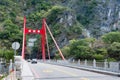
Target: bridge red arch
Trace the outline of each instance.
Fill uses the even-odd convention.
[[[44,18],[42,21],[42,27],[39,31],[39,29],[34,30],[32,29],[28,29],[26,26],[26,17],[24,17],[23,31],[23,38],[22,51],[22,57],[24,60],[25,56],[26,42],[26,35],[29,34],[37,34],[41,35],[41,42],[42,46],[41,44],[42,48],[42,59],[45,60],[46,58],[45,52],[45,48],[46,38],[45,40],[46,36],[46,25],[45,24],[46,20]]]

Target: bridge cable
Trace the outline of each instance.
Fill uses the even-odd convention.
[[[46,32],[46,37],[47,49],[49,61],[51,59],[50,56],[50,54],[48,42],[47,34]]]
[[[45,24],[49,33],[50,33],[50,35],[52,38],[59,52],[59,53],[63,60],[65,60],[65,59],[58,45],[57,44],[57,43],[52,34],[46,22],[45,23]]]

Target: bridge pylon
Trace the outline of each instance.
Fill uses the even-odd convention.
[[[42,28],[40,30],[36,29],[37,30],[29,29],[26,27],[26,17],[24,17],[23,31],[23,38],[22,51],[22,56],[23,60],[25,57],[26,43],[26,35],[31,34],[37,34],[41,35],[41,39],[42,53],[42,58],[45,62],[46,58],[45,48],[46,38],[46,24],[45,26],[46,19],[43,19],[42,22]]]

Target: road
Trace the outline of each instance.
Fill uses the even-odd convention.
[[[35,77],[35,80],[120,80],[120,77],[113,76],[101,74],[87,71],[77,69],[66,67],[54,65],[42,63],[33,64],[29,63],[29,65]]]

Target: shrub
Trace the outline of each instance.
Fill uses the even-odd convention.
[[[108,57],[113,58],[117,60],[120,60],[120,43],[116,42],[113,43],[113,45],[112,43],[108,49]]]
[[[104,59],[104,55],[100,54],[94,54],[93,57],[94,59],[99,60],[103,60]]]

